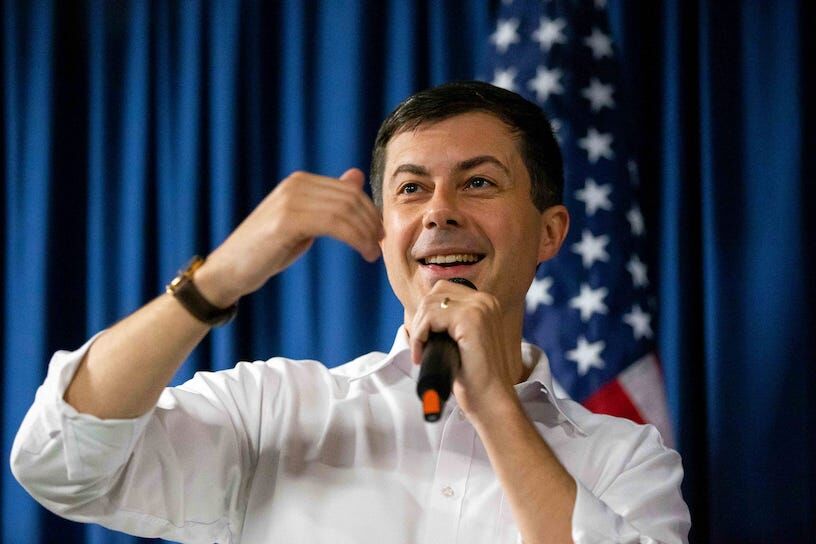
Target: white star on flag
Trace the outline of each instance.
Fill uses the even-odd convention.
[[[562,75],[561,70],[557,69],[549,70],[545,67],[539,66],[536,72],[536,77],[528,82],[528,88],[536,92],[537,101],[544,102],[548,99],[550,94],[561,94],[564,90],[560,82]]]
[[[513,18],[511,19],[499,19],[497,25],[497,29],[490,37],[490,42],[495,45],[499,53],[505,53],[511,44],[519,42],[520,38],[517,32],[520,20]]]
[[[599,79],[593,77],[590,82],[590,85],[582,90],[582,95],[590,101],[591,107],[593,112],[599,112],[603,107],[607,107],[611,109],[616,105],[612,96],[614,89],[611,84],[602,84]]]
[[[639,207],[635,206],[627,213],[626,217],[630,224],[631,229],[631,233],[636,236],[642,236],[645,232],[644,220]]]
[[[576,348],[566,353],[566,358],[577,363],[578,374],[582,376],[586,375],[590,368],[596,368],[600,369],[604,368],[604,361],[599,357],[605,346],[605,342],[601,341],[589,343],[585,337],[582,335],[578,337]]]
[[[589,269],[595,261],[609,261],[609,255],[604,247],[610,242],[609,235],[603,235],[596,237],[587,229],[582,230],[582,238],[580,242],[573,244],[572,251],[581,255],[583,266]]]
[[[566,44],[566,36],[562,33],[567,24],[563,19],[559,19],[552,20],[546,17],[541,17],[539,27],[532,35],[533,40],[539,42],[542,51],[549,51],[555,43]]]
[[[635,304],[630,313],[624,314],[623,318],[624,322],[632,327],[635,340],[638,340],[642,338],[650,338],[654,335],[650,325],[651,318],[650,314],[643,312],[639,305]]]
[[[610,211],[613,209],[609,196],[612,190],[612,184],[599,185],[591,178],[587,178],[583,189],[580,189],[575,192],[575,198],[585,203],[586,213],[590,217],[594,215],[598,209],[602,209]]]
[[[606,56],[611,57],[613,55],[611,39],[597,28],[593,28],[592,33],[589,37],[584,39],[584,43],[592,50],[594,60],[598,60]]]
[[[580,286],[580,294],[570,300],[569,307],[579,309],[582,321],[588,322],[594,313],[606,314],[608,309],[604,302],[604,299],[608,293],[608,289],[604,287],[593,289],[585,283]]]
[[[553,298],[549,292],[549,289],[553,286],[553,281],[551,277],[545,277],[540,279],[536,278],[532,283],[526,295],[526,299],[525,300],[527,313],[533,313],[541,304],[548,305],[553,305]]]
[[[550,119],[550,124],[557,141],[558,141],[559,145],[563,144],[561,137],[560,130],[562,126],[562,122],[559,119],[553,118]]]
[[[516,91],[515,77],[517,76],[517,70],[512,67],[505,70],[498,69],[494,70],[494,76],[492,84],[510,91]]]
[[[615,156],[611,148],[613,137],[610,133],[600,133],[594,127],[590,127],[587,132],[587,136],[578,140],[578,146],[587,151],[588,159],[593,165],[602,157],[612,160]]]
[[[632,276],[633,285],[636,287],[643,287],[648,286],[647,271],[647,266],[639,259],[638,255],[633,255],[626,265],[626,268]]]

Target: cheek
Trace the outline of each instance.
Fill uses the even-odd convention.
[[[409,253],[412,241],[409,223],[402,218],[392,215],[384,220],[383,224],[385,235],[380,244],[385,261],[386,267],[390,269],[396,266],[400,266]]]
[[[413,273],[411,266],[410,251],[412,244],[411,230],[405,226],[404,222],[390,218],[383,222],[385,236],[380,243],[387,276],[394,293],[406,311],[413,311],[412,279]]]
[[[504,244],[512,249],[509,254],[510,259],[520,266],[525,267],[538,262],[540,238],[539,226],[537,222],[521,220],[517,217],[515,221],[511,222],[500,235]]]

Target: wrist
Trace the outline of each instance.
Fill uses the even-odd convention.
[[[186,268],[180,271],[178,275],[166,286],[166,292],[170,295],[194,317],[203,323],[211,327],[219,326],[227,324],[235,317],[237,310],[237,302],[225,307],[219,307],[213,301],[203,294],[196,282],[197,273],[206,261],[196,254],[190,261]],[[216,297],[220,302],[227,299]],[[213,298],[212,290],[209,297]]]
[[[231,275],[228,270],[218,265],[217,261],[212,261],[208,258],[196,271],[193,277],[193,281],[201,294],[208,302],[217,307],[224,309],[229,307],[238,302],[242,294],[234,290],[234,282],[230,281]]]

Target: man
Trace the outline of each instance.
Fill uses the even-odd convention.
[[[530,542],[684,542],[691,522],[679,490],[683,472],[678,455],[663,445],[655,428],[588,412],[574,402],[554,398],[545,355],[521,341],[525,295],[539,263],[555,256],[566,236],[570,216],[560,203],[563,184],[559,151],[542,111],[521,97],[482,82],[450,84],[416,94],[401,104],[382,125],[374,148],[371,176],[375,205],[363,191],[363,173],[353,168],[337,179],[299,172],[286,178],[212,254],[161,296],[72,353],[58,352],[17,437],[11,456],[15,476],[44,506],[68,518],[98,523],[131,533],[189,542]],[[213,324],[228,316],[235,302],[284,269],[324,234],[345,241],[371,262],[382,254],[392,287],[404,307],[404,323],[389,354],[371,353],[331,371],[319,364],[275,358],[216,373],[201,373],[179,388],[164,388],[178,367]],[[416,393],[417,364],[430,331],[448,331],[462,356],[451,397],[439,423],[424,423]],[[455,276],[470,280],[478,291],[445,280]]]

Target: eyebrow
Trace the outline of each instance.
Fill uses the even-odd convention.
[[[419,165],[408,163],[404,163],[397,167],[391,177],[393,180],[398,174],[405,173],[426,177],[430,175],[428,171],[425,167]]]
[[[500,161],[495,157],[491,155],[481,155],[461,162],[455,167],[455,171],[464,171],[486,164],[492,164],[500,168],[505,174],[510,175],[508,168]]]
[[[459,162],[454,168],[454,172],[459,172],[466,171],[485,164],[491,164],[500,168],[506,175],[510,175],[508,168],[500,161],[495,157],[491,155],[481,155]],[[408,163],[404,163],[397,167],[391,177],[393,180],[398,174],[405,173],[427,177],[431,175],[424,166]]]

